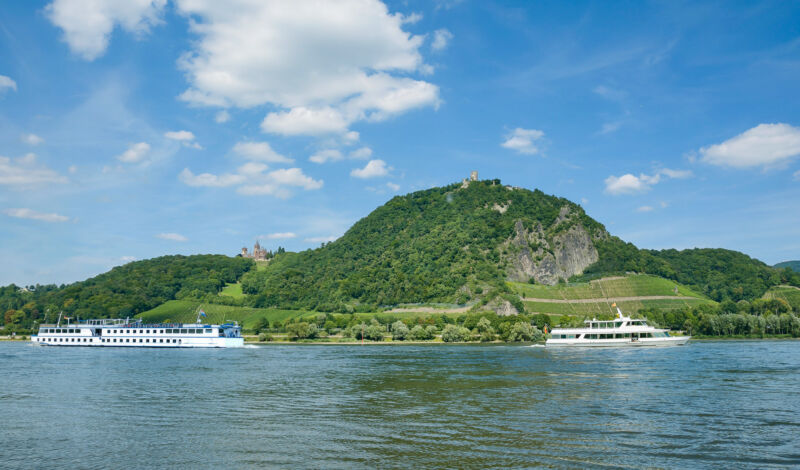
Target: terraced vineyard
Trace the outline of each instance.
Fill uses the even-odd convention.
[[[242,307],[203,303],[202,308],[207,316],[206,321],[210,323],[223,323],[227,321],[237,321],[246,329],[251,329],[260,318],[265,318],[271,323],[275,321],[282,322],[289,318],[314,316],[319,312],[313,312],[297,310],[282,310],[278,309]],[[193,300],[172,300],[141,314],[139,317],[148,322],[195,322],[197,314],[196,310],[201,306],[201,302]]]
[[[785,301],[796,310],[800,310],[800,288],[789,286],[778,286],[772,288],[764,294],[763,298],[768,300],[771,299],[781,299]]]
[[[521,298],[528,312],[564,315],[605,315],[614,313],[612,303],[616,303],[625,313],[635,313],[642,308],[658,308],[664,310],[670,310],[702,304],[709,304],[714,302],[689,288],[666,279],[647,275],[629,275],[595,280],[585,283],[559,285],[555,286],[533,285],[521,283],[508,283]]]

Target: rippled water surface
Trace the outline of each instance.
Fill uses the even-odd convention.
[[[0,467],[60,468],[246,468],[251,467],[312,468],[485,468],[530,467],[569,468],[783,468],[800,466],[800,342],[794,341],[695,342],[683,347],[552,351],[535,346],[272,346],[225,350],[183,350],[39,347],[20,343],[0,343]]]

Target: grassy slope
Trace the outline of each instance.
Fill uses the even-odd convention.
[[[318,313],[299,310],[281,310],[277,309],[240,307],[203,303],[193,300],[172,300],[139,315],[144,321],[153,322],[171,321],[182,322],[193,322],[196,318],[196,310],[201,304],[209,323],[221,323],[225,321],[238,321],[246,329],[252,328],[258,319],[265,317],[271,322],[276,320],[281,322],[289,318],[298,317],[314,316]]]
[[[789,303],[794,309],[800,309],[800,289],[789,286],[778,286],[772,288],[764,294],[763,299],[782,299]]]
[[[625,313],[636,313],[639,309],[656,307],[665,310],[675,309],[713,302],[702,295],[685,286],[663,278],[647,275],[630,275],[625,277],[601,279],[585,283],[552,286],[532,285],[521,283],[508,283],[520,296],[528,298],[563,300],[598,299],[595,303],[560,303],[525,301],[526,308],[529,312],[566,315],[596,315],[614,313],[610,302],[605,298],[648,296],[680,296],[684,299],[648,299],[617,302],[619,306]],[[677,286],[677,294],[673,291]]]
[[[223,288],[219,294],[236,298],[243,297],[244,295],[242,291],[242,287],[240,283],[229,283]]]

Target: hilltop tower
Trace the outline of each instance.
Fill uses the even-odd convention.
[[[478,181],[478,171],[471,171],[470,176],[470,181]]]

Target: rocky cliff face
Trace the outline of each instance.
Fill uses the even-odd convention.
[[[573,275],[581,274],[585,268],[598,260],[598,254],[591,236],[575,215],[570,213],[569,207],[563,206],[555,224],[546,230],[539,224],[528,230],[520,221],[516,222],[514,232],[511,238],[505,242],[504,252],[507,263],[507,273],[509,280],[525,282],[532,278],[538,283],[554,285],[562,278],[566,279]]]

